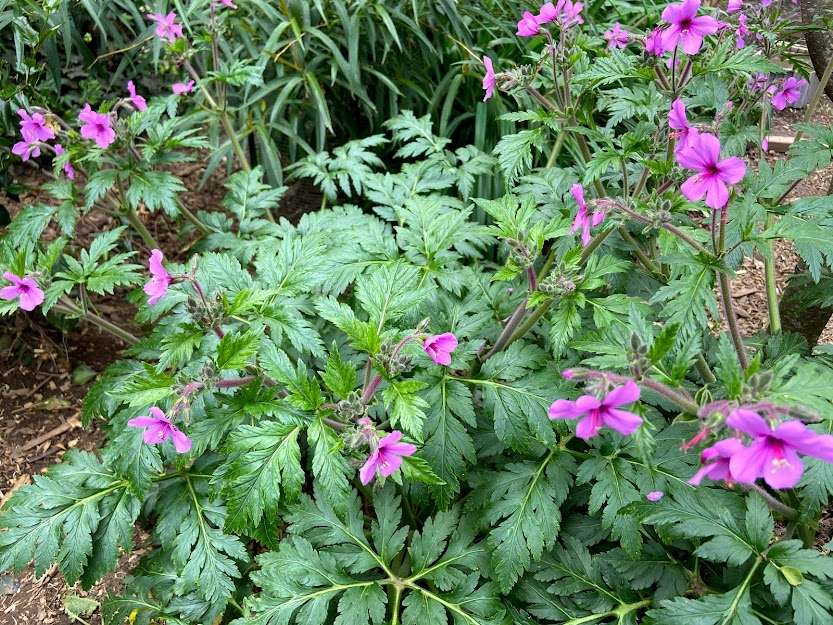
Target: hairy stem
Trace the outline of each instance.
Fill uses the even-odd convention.
[[[744,371],[748,366],[748,360],[742,337],[738,327],[736,314],[734,308],[730,286],[729,277],[721,271],[718,275],[722,303],[727,324],[733,344],[737,353],[739,362]],[[718,244],[718,255],[722,257],[725,247],[725,232],[728,219],[728,211],[725,206],[720,213],[720,218]],[[717,220],[717,215],[713,214],[713,220]]]
[[[189,61],[185,60],[183,66],[192,78],[199,86],[202,93],[212,110],[217,114],[242,168],[246,171],[251,171],[251,166],[233,127],[227,111],[224,107],[221,107],[211,94],[207,87],[201,81],[199,75]]]
[[[122,214],[148,247],[152,249],[159,249],[160,247],[156,240],[139,218],[137,214],[133,209],[128,207]]]
[[[129,345],[134,345],[139,343],[140,339],[121,327],[87,310],[82,309],[66,297],[62,297],[61,300],[51,309],[57,312],[74,315],[91,323],[103,330],[122,340]]]

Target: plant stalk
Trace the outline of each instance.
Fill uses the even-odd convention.
[[[84,319],[125,342],[130,345],[136,345],[141,340],[126,330],[88,310],[84,310],[67,298],[63,297],[52,309],[63,313],[77,316]]]

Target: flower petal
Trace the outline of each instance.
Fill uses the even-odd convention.
[[[730,472],[734,480],[743,483],[754,483],[757,478],[763,476],[765,467],[771,460],[771,455],[765,440],[761,439],[756,442],[750,447],[746,447],[732,455],[729,461]]]
[[[743,408],[737,408],[730,413],[726,420],[726,424],[731,428],[756,437],[772,435],[772,430],[763,418],[755,411]]]
[[[794,487],[800,480],[803,474],[804,469],[803,464],[794,450],[787,448],[785,451],[785,457],[781,459],[777,459],[773,458],[765,469],[763,476],[766,483],[771,487],[777,489],[785,489]]]
[[[601,405],[609,407],[630,404],[636,401],[640,398],[640,387],[632,380],[628,380],[624,385],[613,389],[607,395]]]
[[[192,447],[192,442],[190,438],[182,432],[175,426],[171,426],[171,435],[177,453],[188,453]]]
[[[616,409],[609,409],[603,413],[603,420],[606,425],[624,436],[628,436],[638,429],[642,422],[642,418],[632,412]]]
[[[558,419],[566,419],[573,420],[583,415],[586,411],[578,407],[575,402],[563,399],[559,399],[552,403],[548,410],[548,417],[553,420]]]
[[[365,463],[361,468],[359,472],[360,480],[363,485],[369,484],[373,479],[375,475],[379,457],[378,451],[373,451],[369,456]]]
[[[597,435],[602,425],[598,419],[595,419],[589,415],[579,421],[576,428],[576,436],[584,440],[589,440]]]

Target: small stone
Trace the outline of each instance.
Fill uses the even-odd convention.
[[[20,590],[20,581],[9,575],[0,575],[0,595],[10,595],[18,593]]]

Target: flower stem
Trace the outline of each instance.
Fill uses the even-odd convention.
[[[764,262],[766,291],[769,320],[769,330],[770,334],[780,334],[782,330],[777,289],[775,260],[773,246],[770,241],[768,244],[768,252],[765,256]],[[767,218],[767,227],[771,227],[774,223],[774,216],[770,214]]]
[[[759,494],[771,510],[779,513],[788,520],[793,520],[798,518],[798,512],[793,508],[783,503],[774,497],[762,487],[754,483],[748,486],[748,490],[753,491]]]
[[[82,318],[103,330],[122,340],[129,345],[134,345],[139,343],[140,339],[121,327],[87,310],[82,309],[69,299],[64,297],[51,309],[55,311],[73,315]]]
[[[743,341],[738,325],[733,303],[729,279],[725,273],[719,272],[718,277],[722,302],[727,324],[733,344],[737,353],[739,362],[743,370],[748,369],[748,360]],[[725,207],[720,210],[720,219],[717,255],[722,256],[725,248],[725,232],[728,219],[728,209]],[[717,215],[713,214],[713,220],[717,220]]]
[[[148,247],[152,249],[159,249],[160,247],[155,239],[140,219],[134,209],[128,207],[122,214]]]
[[[251,167],[234,129],[232,125],[226,109],[220,106],[211,94],[207,87],[202,83],[199,75],[189,61],[185,60],[183,63],[184,68],[199,86],[207,102],[212,109],[218,115],[220,122],[226,133],[242,168],[246,171],[250,171]]]

